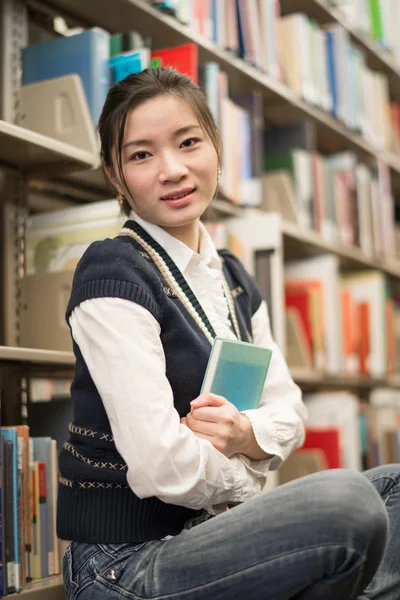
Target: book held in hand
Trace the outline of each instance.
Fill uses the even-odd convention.
[[[272,350],[248,343],[235,340],[229,340],[217,337],[214,341],[202,386],[201,393],[210,392],[224,397],[240,411],[258,408],[272,354]]]

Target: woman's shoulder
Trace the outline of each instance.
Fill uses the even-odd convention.
[[[71,296],[68,309],[69,313],[78,304],[84,300],[103,297],[116,297],[135,301],[139,300],[153,306],[153,312],[157,312],[154,306],[162,304],[162,283],[156,270],[139,246],[125,238],[118,237],[113,239],[109,238],[91,243],[82,256],[76,268],[73,280]]]
[[[87,277],[95,279],[107,277],[117,279],[137,279],[139,275],[146,278],[156,275],[155,271],[150,266],[148,258],[140,246],[130,239],[122,236],[114,238],[107,238],[103,240],[92,242],[88,247],[82,256],[77,266],[75,275],[78,279]]]

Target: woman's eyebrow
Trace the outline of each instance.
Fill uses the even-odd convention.
[[[188,133],[196,129],[201,129],[199,125],[192,124],[194,125],[188,125],[180,128],[173,132],[171,137],[175,139],[181,135]],[[150,146],[153,144],[152,140],[146,139],[141,139],[131,140],[124,144],[123,149],[132,146],[140,146],[145,145]]]

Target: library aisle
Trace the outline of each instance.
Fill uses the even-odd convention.
[[[70,333],[64,317],[76,264],[92,241],[117,236],[125,220],[114,192],[101,169],[97,125],[109,87],[132,72],[169,65],[190,76],[203,90],[220,133],[224,149],[218,194],[202,218],[217,248],[229,248],[256,279],[268,309],[273,335],[283,352],[293,378],[302,391],[309,414],[304,445],[269,478],[266,490],[306,473],[337,466],[358,470],[400,460],[400,37],[400,2],[394,0],[166,0],[0,0],[0,179],[0,396],[1,416],[0,459],[0,595],[33,600],[62,600],[64,595],[60,568],[63,548],[55,533],[59,454],[74,426],[70,390],[75,364]]]

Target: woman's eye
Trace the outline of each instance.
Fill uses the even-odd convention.
[[[186,147],[190,147],[194,145],[201,140],[198,139],[200,138],[188,138],[182,142],[181,146]]]
[[[137,152],[131,156],[130,160],[137,161],[144,160],[149,154],[148,152],[144,151],[140,151],[138,152]]]

